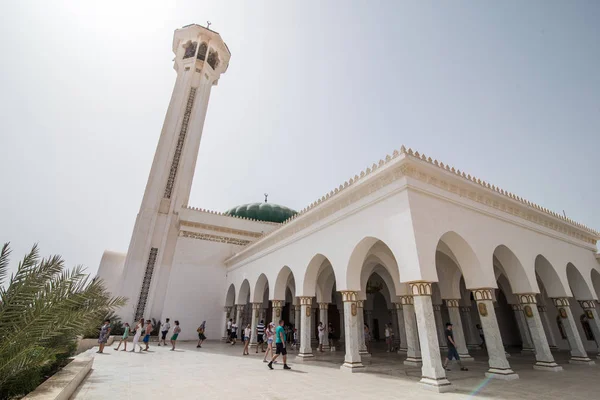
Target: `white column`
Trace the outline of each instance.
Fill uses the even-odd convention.
[[[518,375],[512,370],[506,356],[501,336],[492,299],[492,289],[483,288],[472,290],[477,306],[484,334],[489,360],[489,370],[485,373],[486,377],[508,380],[518,379]]]
[[[399,328],[398,333],[400,341],[398,352],[399,354],[407,352],[407,343],[405,326],[403,308],[401,303],[394,303],[396,310],[398,325]]]
[[[236,325],[238,326],[237,335],[238,340],[242,339],[241,338],[241,332],[243,332],[242,323],[242,319],[245,307],[245,305],[237,305],[236,308]]]
[[[221,339],[221,341],[226,341],[227,339],[227,321],[229,320],[231,313],[233,307],[229,306],[225,306],[224,309],[224,319],[222,323],[222,329],[223,335]]]
[[[326,351],[330,349],[330,347],[328,339],[328,313],[329,303],[323,303],[323,302],[318,304],[319,306],[319,319],[323,324],[324,329],[323,346],[323,350]]]
[[[252,308],[251,325],[250,347],[256,347],[257,345],[257,336],[256,331],[259,319],[260,308],[262,307],[262,302],[258,303],[251,303]]]
[[[294,310],[294,328],[297,329],[298,337],[299,338],[300,338],[301,324],[301,305],[297,304],[293,306]]]
[[[392,322],[394,337],[393,347],[398,348],[400,343],[400,335],[398,321],[397,310],[394,304],[392,303],[393,308],[389,310],[390,317]]]
[[[513,311],[520,335],[522,342],[522,348],[521,355],[535,354],[535,350],[530,331],[523,311],[523,307],[519,304],[510,304],[511,308]],[[541,326],[543,332],[543,326],[539,325]],[[537,305],[535,308],[537,309]],[[540,323],[541,325],[541,318]]]
[[[573,364],[578,364],[593,365],[596,363],[588,357],[584,347],[572,314],[569,304],[568,298],[553,298],[554,305],[557,307],[559,316],[562,320],[567,336],[567,338],[571,351],[571,357],[569,362]]]
[[[438,338],[436,331],[435,320],[431,296],[432,290],[432,286],[430,282],[409,282],[409,286],[412,296],[418,329],[419,342],[422,353],[422,376],[420,383],[425,385],[439,392],[444,392],[450,390],[451,386],[450,382],[447,380],[441,360]]]
[[[530,338],[535,349],[536,362],[533,367],[534,369],[558,372],[563,370],[555,361],[549,347],[536,303],[536,294],[533,293],[529,294],[516,294],[521,305],[515,311],[518,321],[520,317],[525,325],[526,331],[530,334]]]
[[[312,297],[298,297],[300,303],[301,309],[300,315],[301,327],[300,346],[296,360],[305,360],[314,357],[311,346],[311,326],[312,310],[311,306],[312,302]]]
[[[344,308],[343,306],[341,310],[339,310],[340,320],[340,324],[339,341],[340,343],[344,343],[345,341],[345,321],[344,312]]]
[[[598,348],[597,358],[600,359],[600,321],[594,300],[584,300],[579,302],[580,306],[581,306],[585,313],[589,324],[595,339],[596,344]]]
[[[556,342],[552,328],[552,326],[547,313],[547,307],[543,305],[538,305],[537,307],[547,339],[549,346],[551,350],[558,350],[558,347],[556,346]]]
[[[318,304],[315,304],[314,308],[311,304],[312,311],[311,322],[311,345],[313,345],[317,346],[318,342],[316,333],[319,320],[319,313]]]
[[[359,354],[363,357],[369,357],[372,355],[368,351],[365,343],[364,330],[364,301],[358,299],[356,303],[357,305],[357,316],[358,320],[357,331],[359,347]]]
[[[404,362],[405,365],[418,366],[422,366],[422,361],[419,340],[419,336],[417,328],[417,323],[414,306],[413,296],[401,296],[400,299],[402,304],[404,321],[406,335],[407,357]]]
[[[460,358],[465,361],[473,361],[474,359],[469,353],[467,347],[463,330],[463,326],[461,318],[460,309],[460,299],[447,299],[446,303],[448,310],[450,321],[452,324],[453,338],[456,345],[456,348]]]
[[[284,300],[272,300],[272,320],[277,327],[279,324],[279,320],[282,319],[282,309],[284,304]]]
[[[372,310],[366,308],[364,313],[366,318],[366,322],[369,328],[371,334],[371,338],[373,339],[374,327],[372,314]]]
[[[472,349],[479,349],[479,337],[475,330],[475,326],[472,319],[471,311],[471,307],[461,307],[460,309],[463,322],[463,326],[467,345],[467,348]]]
[[[344,364],[341,366],[341,370],[352,372],[357,372],[363,368],[361,356],[359,351],[360,343],[360,339],[362,332],[358,315],[359,313],[357,293],[352,291],[341,291],[344,308],[344,312],[345,352]]]
[[[444,337],[445,325],[442,318],[441,309],[441,305],[437,304],[433,305],[434,314],[436,325],[436,329],[438,336],[438,340],[441,350],[447,350],[446,338]]]

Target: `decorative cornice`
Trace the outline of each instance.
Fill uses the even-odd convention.
[[[264,235],[260,232],[255,232],[224,227],[223,226],[219,226],[201,223],[192,222],[186,221],[181,221],[180,224],[182,226],[191,227],[195,228],[208,230],[236,235],[253,237],[254,238],[258,238]]]
[[[460,306],[460,299],[446,299],[446,306],[449,308],[459,308]]]
[[[522,294],[515,294],[518,298],[520,304],[537,304],[536,294],[534,293],[524,293]]]
[[[283,222],[278,228],[266,234],[257,241],[226,260],[227,264],[235,263],[247,258],[289,237],[385,186],[390,184],[405,176],[412,177],[444,190],[475,201],[511,215],[575,238],[591,245],[595,245],[600,236],[599,232],[502,189],[431,158],[402,146],[400,151],[396,150],[392,153],[348,180]],[[457,185],[455,181],[432,176],[410,164],[402,161],[416,161],[417,166],[426,164],[442,170],[445,175],[450,174],[469,185]],[[366,188],[361,192],[353,189],[358,186]],[[343,201],[339,200],[342,193],[346,195]],[[588,233],[586,235],[572,229]],[[541,214],[548,216],[545,219]]]
[[[225,217],[230,218],[245,220],[259,223],[264,224],[276,226],[280,226],[282,224],[268,221],[264,221],[255,219],[232,215],[228,215],[221,212],[200,208],[192,207],[188,205],[182,206],[182,208],[194,211],[210,214],[217,215]]]
[[[248,245],[252,241],[247,240],[210,234],[206,233],[201,233],[186,231],[181,230],[178,236],[189,238],[210,241],[231,244],[242,246]]]
[[[570,303],[569,302],[568,298],[564,297],[562,298],[552,298],[553,302],[556,307],[568,307]]]
[[[486,300],[493,301],[492,290],[494,290],[495,289],[487,288],[480,288],[478,289],[472,289],[472,293],[474,298],[476,301]]]
[[[358,297],[357,296],[357,292],[355,291],[340,291],[340,292],[342,296],[342,301],[345,302],[352,302],[357,301]]]
[[[580,306],[584,309],[591,309],[596,308],[595,301],[593,300],[580,300],[579,302]]]

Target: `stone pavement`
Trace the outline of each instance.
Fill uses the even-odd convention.
[[[567,364],[568,352],[554,353],[557,361],[565,370],[558,373],[532,370],[533,358],[514,355],[509,359],[514,371],[518,373],[521,379],[509,382],[485,379],[484,374],[487,366],[485,352],[474,352],[475,362],[467,363],[469,372],[460,372],[456,366],[447,374],[454,387],[452,392],[441,394],[428,391],[418,384],[420,369],[402,365],[402,356],[375,347],[373,358],[365,359],[365,373],[341,372],[339,368],[343,361],[343,352],[318,354],[311,362],[294,362],[295,355],[290,353],[288,363],[293,367],[291,371],[282,371],[282,364],[276,364],[272,372],[262,360],[263,354],[255,354],[252,348],[250,356],[242,356],[242,345],[231,346],[217,341],[207,343],[200,349],[195,349],[195,343],[183,342],[175,353],[153,343],[150,352],[135,353],[115,352],[111,347],[105,355],[96,354],[93,369],[74,396],[75,400],[114,399],[197,399],[209,397],[223,399],[292,399],[296,400],[321,398],[368,399],[393,399],[416,396],[422,399],[466,399],[471,398],[494,399],[599,399],[600,387],[600,361],[595,367]]]

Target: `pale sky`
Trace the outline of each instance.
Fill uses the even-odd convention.
[[[593,0],[567,1],[295,1],[118,1],[4,1],[0,13],[0,170],[2,174],[0,242],[12,241],[14,263],[37,241],[44,255],[61,254],[70,266],[83,263],[94,274],[105,249],[126,252],[176,75],[172,67],[172,31],[187,24],[212,22],[211,28],[221,34],[232,53],[229,69],[212,92],[190,202],[192,206],[223,211],[235,205],[263,200],[263,193],[270,193],[269,200],[298,210],[404,144],[509,191],[600,230],[598,160],[600,144],[600,2]]]

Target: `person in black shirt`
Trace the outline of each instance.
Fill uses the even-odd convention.
[[[468,369],[464,367],[461,361],[457,351],[455,342],[454,342],[452,329],[453,327],[451,323],[446,323],[445,337],[447,342],[448,352],[447,357],[445,361],[443,366],[446,371],[450,371],[450,368],[448,368],[448,364],[450,360],[455,359],[458,363],[460,367],[461,371],[468,371]]]

